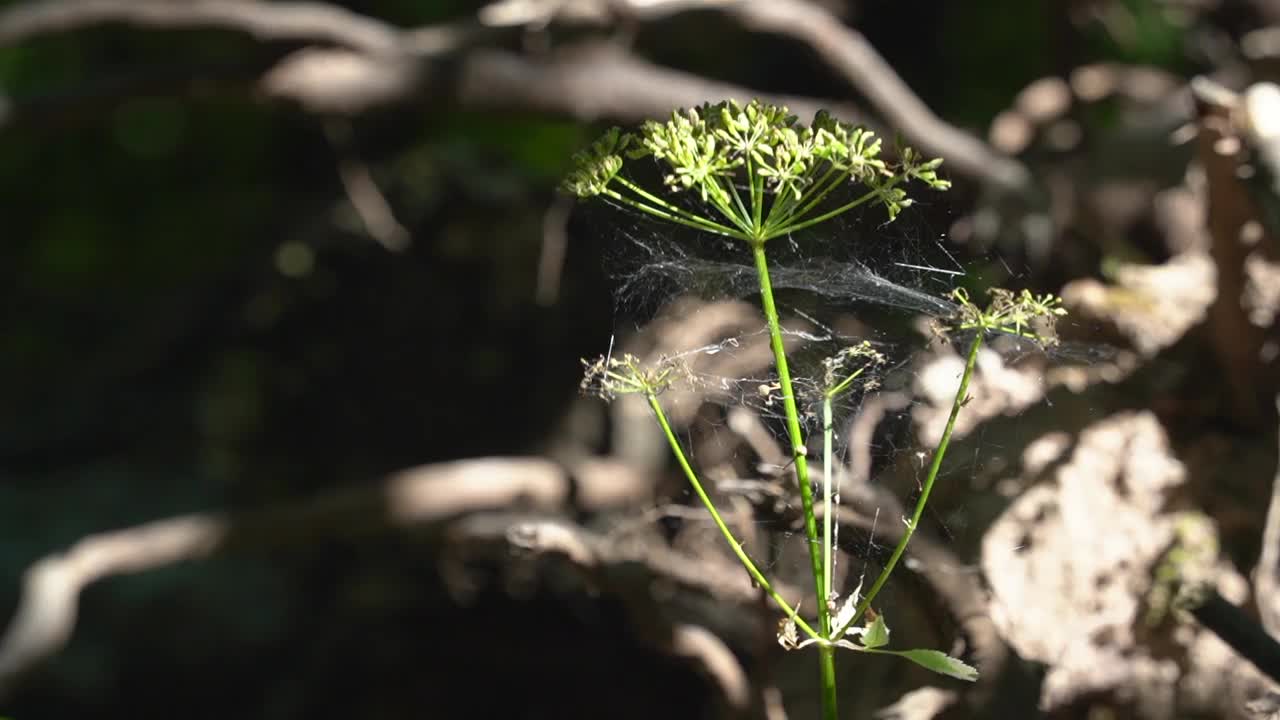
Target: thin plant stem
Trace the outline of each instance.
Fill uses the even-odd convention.
[[[754,230],[748,218],[742,216],[734,209],[732,201],[733,199],[729,192],[724,189],[716,178],[710,177],[703,184],[703,188],[707,190],[706,200],[721,213],[721,215],[737,226],[743,233],[752,234]],[[729,185],[732,189],[732,181]]]
[[[696,216],[692,220],[670,212],[660,207],[655,207],[622,195],[611,189],[605,189],[604,195],[618,203],[660,219],[713,234],[739,239],[743,238],[741,232],[706,220]]]
[[[644,394],[661,427],[676,458],[690,484],[735,554],[751,576],[797,626],[809,636],[816,639],[819,637],[816,631],[799,616],[797,612],[775,590],[743,549],[721,516],[699,480],[673,431],[657,397],[653,392],[649,391]]]
[[[785,227],[779,233],[791,233],[815,225],[842,214],[874,198],[883,196],[901,180],[896,176],[885,181],[884,185],[874,189],[845,204],[825,213]],[[811,207],[812,203],[806,207]]]
[[[774,202],[770,205],[768,213],[764,217],[762,227],[767,228],[769,227],[773,219],[778,212],[786,212],[788,205],[793,204],[792,199],[797,193],[798,188],[794,180],[789,178],[779,184],[774,190]]]
[[[824,580],[824,598],[832,598],[833,558],[835,551],[833,536],[833,492],[832,488],[834,444],[833,400],[846,389],[867,369],[863,366],[824,392],[822,412],[823,428],[823,501],[824,505],[823,528]]]
[[[761,220],[763,211],[764,201],[764,177],[755,172],[750,164],[748,166],[748,178],[752,188],[752,215],[751,219],[752,227],[758,232],[762,226]]]
[[[639,197],[672,214],[692,221],[707,224],[715,224],[703,216],[672,204],[622,176],[618,175],[612,180]],[[621,197],[619,193],[611,188],[606,188],[606,194],[616,197]],[[634,203],[639,202],[628,198],[627,200]]]
[[[788,200],[780,209],[776,203],[765,223],[765,227],[771,230],[775,228],[786,228],[790,222],[796,218],[801,217],[807,213],[815,206],[833,189],[844,180],[848,178],[847,172],[843,172],[834,166],[829,166],[822,177],[805,189],[801,197],[796,200]]]
[[[814,508],[805,448],[777,311],[772,292],[763,239],[751,243],[757,271],[762,303],[779,378],[794,466],[802,503],[806,536],[817,598],[819,628],[824,638],[830,638],[831,622],[830,610],[824,596],[823,559],[818,540]],[[824,717],[833,720],[837,717],[834,656],[833,647],[822,642],[818,647],[823,700]]]
[[[947,423],[936,449],[912,516],[903,534],[875,582],[857,606],[853,615],[836,633],[834,637],[842,637],[849,627],[853,626],[871,605],[903,554],[920,521],[950,441],[959,412],[966,403],[968,388],[983,341],[983,333],[977,333],[969,348],[965,366]]]
[[[831,596],[834,548],[832,546],[832,497],[833,425],[832,394],[828,392],[824,394],[822,412],[823,429],[824,433],[823,462],[823,553],[824,557],[823,590],[822,602],[826,602]]]
[[[741,218],[746,218],[750,216],[750,212],[743,201],[737,186],[735,183],[729,183],[729,189],[735,204],[737,215]],[[741,227],[741,222],[738,223]]]
[[[703,216],[692,213],[665,201],[623,178],[619,177],[615,181],[648,202],[644,202],[625,196],[611,188],[606,188],[604,192],[606,196],[633,208],[662,219],[716,234],[745,239],[741,228],[735,229],[713,221]]]
[[[774,192],[775,200],[764,219],[763,224],[767,235],[768,229],[785,223],[798,203],[809,194],[813,187],[812,183],[802,185],[793,178],[788,178],[778,185]],[[828,168],[828,175],[834,168]]]

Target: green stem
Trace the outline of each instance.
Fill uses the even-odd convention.
[[[832,538],[832,497],[833,431],[832,393],[828,392],[823,397],[823,426],[824,436],[823,459],[823,544],[824,566],[823,581],[824,581],[822,602],[826,602],[832,596],[831,591],[833,571],[832,560],[834,553]]]
[[[834,448],[833,400],[848,388],[852,382],[862,375],[866,367],[857,370],[832,387],[825,391],[823,399],[823,432],[824,436],[823,459],[824,464],[823,471],[824,515],[823,538],[824,560],[824,598],[832,598],[833,558],[836,551],[832,535],[833,521],[833,492],[832,487]]]
[[[722,187],[718,179],[713,176],[703,181],[703,188],[706,192],[704,199],[719,211],[723,217],[735,224],[745,235],[752,235],[754,231],[750,219],[737,213],[733,206],[733,196]],[[730,180],[730,187],[733,187]]]
[[[736,184],[730,182],[729,187],[736,209],[736,214],[742,219],[750,217],[750,212],[744,203]],[[750,232],[754,232],[754,229],[749,227],[743,228]],[[741,221],[738,223],[741,228]]]
[[[768,212],[763,219],[763,228],[768,228],[773,221],[774,217],[780,213],[786,213],[788,205],[795,192],[793,179],[786,179],[775,188],[773,193],[774,201],[770,206]]]
[[[775,234],[791,233],[820,223],[844,213],[876,197],[881,197],[902,180],[901,176],[895,176],[886,180],[882,186],[873,189],[846,204],[815,217],[779,229]],[[811,207],[813,203],[810,203],[806,208]]]
[[[627,188],[656,205],[650,205],[625,196],[609,187],[603,193],[608,197],[644,213],[678,224],[716,234],[741,239],[746,239],[741,231],[720,224],[698,215],[692,214],[660,199],[619,178],[617,180]]]
[[[913,514],[894,550],[875,582],[858,605],[853,615],[845,625],[838,629],[834,637],[843,637],[848,628],[853,626],[871,604],[885,583],[903,554],[920,521],[947,449],[960,410],[966,402],[968,388],[983,340],[983,333],[976,334],[969,348],[965,366],[947,423],[936,449]]]
[[[743,549],[721,516],[693,470],[655,394],[649,390],[645,395],[662,429],[677,460],[690,484],[735,554],[756,583],[760,585],[795,624],[810,637],[818,638],[818,634],[798,614],[774,589]]]
[[[748,177],[752,190],[752,226],[758,231],[762,227],[761,220],[763,211],[764,199],[764,177],[758,174],[752,165],[748,165]]]
[[[824,720],[838,720],[837,703],[837,689],[834,658],[835,646],[820,642],[817,647],[819,655],[820,677],[822,703]],[[826,607],[826,602],[821,602],[820,607]]]
[[[821,178],[805,189],[801,197],[793,201],[785,197],[788,201],[779,208],[779,202],[775,204],[765,222],[765,227],[771,230],[770,235],[773,236],[781,233],[771,231],[776,228],[786,228],[794,218],[801,217],[808,212],[815,206],[833,189],[848,177],[847,173],[840,172],[835,166],[829,166]]]
[[[750,208],[744,212],[744,218],[749,218],[751,223],[753,234],[758,233],[759,227],[756,218],[757,199],[756,186],[754,181],[755,169],[755,164],[749,152],[744,159],[746,176],[745,177],[748,194],[748,201]]]
[[[646,201],[653,203],[665,211],[692,221],[707,223],[712,222],[702,216],[670,203],[620,175],[614,178],[614,182]],[[638,202],[629,198],[623,198],[614,188],[606,187],[604,192],[614,198],[623,199],[634,204]]]
[[[817,600],[819,628],[824,638],[830,638],[831,616],[824,592],[823,564],[822,553],[818,537],[807,463],[807,455],[781,332],[779,319],[772,292],[763,240],[752,241],[752,250],[757,270],[762,303],[779,378],[793,460],[802,503],[806,533]],[[823,693],[824,717],[836,719],[836,699],[833,648],[827,645],[819,644],[820,671]]]
[[[779,233],[791,233],[823,222],[846,212],[872,199],[880,196],[880,190],[874,190],[868,192],[844,205],[815,217],[782,228]]]

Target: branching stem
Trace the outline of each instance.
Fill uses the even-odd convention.
[[[983,335],[980,331],[975,336],[968,350],[968,354],[957,392],[943,433],[939,441],[913,513],[903,534],[873,585],[859,603],[852,617],[832,637],[840,637],[861,618],[891,575],[919,524],[949,444],[959,412],[966,403],[968,388],[983,341]]]
[[[774,228],[788,228],[794,218],[802,217],[825,198],[830,191],[848,179],[848,173],[831,165],[822,176],[806,188],[799,200],[791,200],[789,196],[780,196],[779,202],[772,208],[765,224],[770,236],[775,235]]]
[[[823,398],[822,417],[824,438],[823,455],[823,544],[824,566],[822,595],[821,602],[828,602],[832,596],[833,557],[835,553],[832,538],[832,477],[834,424],[833,415],[833,399],[831,393],[826,393]]]
[[[581,197],[603,196],[615,203],[685,227],[745,241],[751,249],[784,408],[789,448],[801,501],[817,604],[816,629],[807,624],[780,598],[728,529],[693,471],[658,402],[657,393],[667,376],[639,371],[634,358],[614,364],[607,357],[587,370],[602,379],[604,397],[616,392],[644,392],[685,475],[734,552],[754,580],[769,593],[795,625],[784,628],[784,645],[794,648],[815,644],[819,653],[823,718],[837,719],[834,650],[848,626],[833,634],[834,448],[833,401],[862,371],[858,370],[827,389],[822,401],[823,441],[823,528],[819,538],[805,440],[765,254],[766,241],[817,225],[872,201],[883,205],[890,221],[912,201],[898,185],[914,180],[941,191],[950,185],[936,174],[940,160],[925,160],[908,148],[901,148],[896,164],[879,159],[881,143],[864,130],[821,113],[810,126],[799,125],[785,108],[753,101],[745,105],[732,101],[673,112],[670,122],[648,122],[635,134],[612,129],[588,149],[575,155],[576,169],[568,175],[563,187]],[[1011,325],[1020,335],[1028,316],[1062,313],[1053,297],[1024,294],[1002,294],[992,314],[985,315],[958,293],[965,320],[979,322],[983,329]],[[856,615],[862,615],[897,563],[922,514],[964,398],[981,340],[981,333],[973,344],[957,398],[908,530]],[[636,185],[621,173],[626,161],[649,157],[668,167],[667,189],[697,193],[707,214],[694,213]],[[853,178],[868,191],[830,210],[834,194]],[[796,629],[803,630],[811,640],[796,643]],[[625,365],[628,373],[609,374],[614,365]]]
[[[802,631],[812,638],[818,639],[818,633],[798,615],[797,611],[790,606],[772,586],[743,549],[725,522],[699,480],[673,431],[657,397],[653,392],[649,391],[645,393],[649,404],[656,417],[681,468],[690,484],[735,554],[751,576],[795,624]]]
[[[836,551],[833,540],[833,490],[832,486],[834,454],[834,421],[833,400],[848,388],[867,369],[863,367],[852,373],[835,385],[824,392],[822,410],[823,434],[824,441],[823,448],[823,532],[824,580],[823,598],[827,600],[832,599],[833,557]]]
[[[841,206],[832,210],[786,227],[784,232],[791,233],[820,223],[842,214],[874,198],[881,197],[899,181],[897,177],[886,180],[883,186],[876,188]]]
[[[645,191],[641,188],[623,179],[617,179],[622,185],[649,202],[642,202],[626,196],[610,188],[603,192],[606,196],[622,204],[660,219],[719,235],[741,238],[741,234],[733,229],[677,207]]]
[[[765,316],[779,379],[795,471],[802,503],[806,536],[817,598],[819,630],[823,638],[830,638],[831,616],[824,592],[824,579],[822,551],[818,536],[807,462],[807,453],[801,428],[777,311],[774,301],[763,240],[752,241],[752,250],[757,270],[762,306]],[[824,716],[833,720],[836,716],[836,691],[833,647],[819,643],[820,677],[822,685]]]

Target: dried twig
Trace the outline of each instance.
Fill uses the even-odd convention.
[[[389,203],[377,185],[370,170],[350,144],[350,126],[345,122],[334,120],[326,124],[326,133],[338,156],[338,174],[349,201],[370,236],[390,252],[398,253],[408,249],[412,241],[410,232],[398,222]]]
[[[315,2],[261,2],[254,0],[188,0],[182,3],[163,0],[43,0],[13,5],[0,12],[0,46],[26,41],[40,36],[67,32],[109,23],[161,29],[214,28],[246,32],[261,40],[285,40],[330,43],[370,53],[397,53],[402,51],[401,33],[393,26],[331,4]]]
[[[585,44],[542,60],[483,47],[482,41],[496,31],[473,22],[407,30],[321,2],[258,2],[251,0],[37,0],[0,10],[0,46],[110,23],[157,29],[207,28],[243,32],[263,40],[311,43],[252,82],[265,97],[291,100],[314,112],[359,113],[385,103],[450,99],[467,107],[534,109],[586,119],[609,118],[624,122],[664,116],[673,107],[695,106],[710,99],[760,99],[787,107],[805,117],[824,107],[848,122],[876,125],[847,103],[763,93],[651,65],[616,47]],[[793,0],[686,0],[672,1],[600,0],[598,18],[644,20],[696,9],[719,9],[753,29],[785,35],[811,46],[875,105],[882,115],[922,149],[945,158],[958,171],[1007,190],[1025,192],[1030,180],[1024,166],[938,118],[901,80],[863,37],[820,6]],[[19,101],[4,114],[20,117],[27,112]],[[461,62],[433,63],[445,56],[461,56]],[[534,14],[528,22],[550,20]],[[549,4],[547,13],[565,4]]]
[[[88,585],[105,577],[146,571],[215,554],[248,550],[256,553],[305,544],[319,537],[358,534],[443,521],[470,513],[517,507],[548,512],[571,509],[596,510],[632,505],[649,499],[650,485],[626,466],[601,460],[585,461],[567,469],[547,460],[534,458],[470,459],[400,472],[375,485],[339,492],[300,503],[240,515],[196,514],[85,537],[66,551],[37,560],[25,573],[20,603],[0,643],[0,693],[7,692],[21,675],[64,645],[74,628],[79,594]]]
[[[980,140],[943,121],[909,88],[863,36],[817,5],[796,0],[759,0],[725,5],[725,11],[741,19],[751,28],[780,34],[799,40],[815,50],[825,61],[850,81],[892,125],[928,155],[944,157],[948,165],[971,177],[979,178],[1007,192],[1026,193],[1032,186],[1030,174],[1021,163],[997,152]]]
[[[542,242],[538,266],[535,295],[536,302],[543,307],[554,305],[559,295],[560,281],[563,272],[565,256],[568,244],[568,224],[571,210],[573,206],[572,198],[567,195],[558,195],[544,212],[542,226]]]
[[[1266,630],[1242,610],[1225,599],[1210,587],[1187,609],[1204,627],[1212,632],[1245,659],[1252,663],[1256,668],[1276,682],[1280,682],[1280,644],[1268,634]]]
[[[726,611],[725,602],[753,616],[768,607],[759,603],[760,591],[747,581],[740,567],[703,558],[688,558],[659,545],[641,548],[630,542],[616,542],[560,520],[489,514],[476,516],[450,528],[450,541],[472,548],[477,542],[498,542],[534,557],[558,556],[584,577],[595,591],[606,591],[618,598],[629,610],[630,621],[637,626],[636,633],[660,651],[693,661],[715,685],[729,710],[738,716],[748,711],[752,694],[749,680],[741,664],[720,637],[709,629],[742,631],[738,620]],[[672,612],[654,609],[669,603],[672,589],[678,587],[715,599],[718,604],[701,606],[705,615],[693,617],[694,622],[672,618]],[[758,626],[772,631],[776,610],[768,609]],[[786,597],[799,598],[799,590],[782,584],[776,585]]]

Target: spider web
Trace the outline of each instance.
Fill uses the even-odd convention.
[[[805,436],[815,505],[821,502],[823,361],[865,340],[885,361],[866,367],[856,383],[833,402],[835,481],[878,482],[885,474],[912,472],[917,486],[933,442],[915,437],[911,415],[920,402],[913,391],[922,352],[941,338],[929,336],[927,320],[953,317],[959,306],[948,297],[952,289],[977,278],[915,208],[887,225],[881,210],[848,213],[811,230],[768,242],[769,274],[782,322],[792,380]],[[672,340],[679,332],[659,330],[649,349],[685,362],[695,380],[691,388],[669,390],[663,398],[692,462],[719,498],[746,498],[754,510],[748,550],[767,574],[810,589],[808,553],[791,457],[779,449],[787,446],[783,405],[759,302],[757,271],[746,243],[657,222],[625,208],[615,207],[607,212],[607,229],[593,237],[609,237],[604,263],[615,285],[615,310],[620,324],[648,329],[695,323],[730,301],[744,301],[753,307],[749,320],[721,324],[698,342],[682,345]],[[856,508],[863,525],[836,541],[846,552],[836,560],[834,590],[851,589],[866,573],[874,576],[889,549],[875,537],[887,523],[901,523],[901,517],[882,516],[878,507]],[[724,548],[715,528],[697,512],[679,513],[688,549]],[[853,442],[854,428],[868,401],[886,392],[908,397],[901,407],[878,410],[880,417]],[[1047,351],[1027,339],[1001,338],[997,345],[1011,364]],[[1057,352],[1091,363],[1097,349],[1067,345]],[[931,504],[926,517],[949,534],[944,513]],[[952,335],[946,343],[968,343],[966,338]],[[774,448],[770,451],[760,437],[773,438]],[[915,497],[902,497],[904,508],[914,504]]]
[[[943,297],[967,271],[937,237],[920,231],[907,214],[891,225],[883,222],[883,213],[870,209],[847,213],[822,224],[819,229],[801,231],[793,236],[771,240],[767,245],[771,283],[775,291],[800,291],[839,306],[860,305],[937,316],[951,315],[956,305]],[[606,254],[606,265],[616,282],[617,310],[624,315],[646,315],[679,294],[692,293],[708,299],[749,297],[758,294],[757,275],[748,247],[739,240],[714,236],[678,226],[658,223],[629,209],[618,206],[610,234],[616,237]]]

